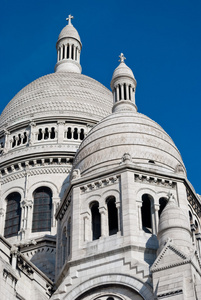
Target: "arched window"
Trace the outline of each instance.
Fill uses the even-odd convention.
[[[119,94],[119,100],[123,100],[122,99],[121,86],[119,85],[118,84]]]
[[[62,264],[63,266],[66,260],[67,252],[67,237],[66,226],[63,230],[62,237]]]
[[[17,236],[19,229],[20,231],[21,214],[21,210],[20,203],[21,197],[19,193],[15,192],[9,194],[6,199],[7,201],[6,215],[5,220],[5,224],[4,235],[6,238],[14,236]]]
[[[44,139],[48,139],[49,137],[49,133],[48,128],[45,128],[44,137]]]
[[[190,224],[194,223],[193,222],[193,219],[192,214],[189,210],[189,216]]]
[[[71,58],[72,59],[74,59],[74,45],[72,45]]]
[[[80,140],[83,140],[84,138],[84,129],[81,129],[80,134]]]
[[[50,138],[53,139],[55,138],[55,128],[53,126],[51,129]]]
[[[16,139],[14,135],[13,137],[12,148],[16,146]]]
[[[46,187],[41,187],[37,189],[36,189],[33,194],[34,200],[33,218],[32,225],[32,232],[50,231],[51,229],[51,219],[52,199],[52,193],[50,189]]]
[[[67,254],[69,257],[71,250],[70,252],[71,246],[71,218],[69,218],[67,226]]]
[[[72,134],[71,129],[72,128],[68,127],[67,135],[67,139],[71,139],[72,138]]]
[[[160,217],[162,212],[167,204],[167,202],[168,202],[166,198],[163,197],[159,199],[160,208],[158,212],[159,216],[160,219]]]
[[[108,219],[109,231],[109,235],[112,235],[117,233],[118,231],[118,214],[115,202],[115,197],[111,196],[105,201],[107,202],[108,212]]]
[[[78,138],[78,130],[79,129],[75,128],[74,127],[73,138],[77,140]]]
[[[126,93],[126,85],[124,82],[123,88],[124,86],[123,91],[124,89],[124,100],[127,100]]]
[[[69,44],[67,44],[67,60],[69,57]]]
[[[152,197],[150,195],[146,194],[145,193],[142,197],[142,205],[141,209],[142,221],[142,227],[144,231],[148,233],[152,233],[152,228],[151,211],[151,203]]]
[[[24,132],[23,140],[23,144],[25,144],[27,141],[27,134],[28,133]]]
[[[42,129],[39,129],[38,138],[38,140],[41,140],[42,138]]]
[[[92,223],[92,239],[95,240],[100,238],[101,234],[101,220],[99,210],[99,203],[97,202],[93,202],[91,206]]]

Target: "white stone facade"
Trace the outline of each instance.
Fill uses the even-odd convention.
[[[0,120],[1,127],[0,140],[2,147],[0,162],[1,172],[1,245],[1,280],[2,300],[7,299],[100,300],[167,299],[201,299],[200,228],[201,204],[200,199],[187,179],[185,167],[180,154],[173,141],[159,125],[147,117],[137,112],[135,100],[136,81],[132,71],[124,62],[125,58],[121,53],[119,66],[114,71],[111,83],[112,93],[95,80],[81,74],[80,55],[82,44],[78,33],[71,23],[72,16],[68,16],[68,24],[60,33],[57,43],[57,62],[54,73],[40,78],[26,87],[14,97],[2,113]],[[23,286],[30,287],[27,295]]]

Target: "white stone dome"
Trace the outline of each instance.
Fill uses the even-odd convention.
[[[44,76],[34,81],[21,90],[8,104],[3,111],[0,118],[0,127],[3,128],[14,124],[28,121],[32,119],[36,120],[41,118],[46,119],[62,117],[67,117],[69,116],[77,120],[82,119],[98,121],[110,113],[112,106],[112,93],[107,88],[97,81],[84,75],[70,72],[58,72],[60,73],[55,73]]]
[[[178,169],[178,165],[185,173],[185,168],[180,154],[174,143],[168,134],[155,122],[146,116],[132,110],[130,111],[123,110],[115,112],[101,121],[90,131],[88,135],[82,143],[75,158],[74,167],[76,169],[80,169],[81,176],[95,174],[96,172],[105,171],[118,166],[121,164],[123,155],[128,152],[132,158],[133,164],[140,167],[154,168],[161,171],[170,172],[174,172]]]
[[[135,80],[135,78],[132,70],[123,62],[121,62],[118,67],[114,70],[112,78],[112,82],[113,81],[119,77],[124,77],[122,76],[130,77]]]
[[[62,40],[60,39],[65,38],[67,37],[70,38],[73,38],[77,40],[81,43],[81,40],[79,35],[77,31],[73,25],[71,24],[69,24],[65,26],[62,30],[59,35],[58,40]]]

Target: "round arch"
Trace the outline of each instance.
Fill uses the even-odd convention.
[[[99,276],[90,279],[81,283],[81,284],[77,286],[62,298],[62,300],[74,300],[83,299],[81,298],[86,292],[90,292],[92,289],[100,287],[107,285],[112,285],[121,286],[127,288],[136,293],[136,292],[145,300],[154,300],[154,295],[151,289],[143,282],[136,278],[123,274],[108,274]]]
[[[35,183],[28,189],[27,196],[28,199],[33,199],[33,194],[36,189],[42,187],[46,187],[50,188],[50,189],[52,192],[52,198],[58,198],[59,196],[59,192],[58,188],[54,183],[47,181],[40,181],[36,183]]]

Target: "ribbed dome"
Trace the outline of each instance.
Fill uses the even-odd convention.
[[[69,116],[77,118],[84,118],[98,121],[110,113],[112,106],[112,93],[104,86],[92,78],[76,73],[59,73],[61,72],[47,75],[36,80],[24,88],[11,100],[2,113],[0,119],[0,128],[12,124],[37,118],[64,116]]]
[[[58,39],[58,41],[63,38],[69,37],[67,38],[73,38],[77,40],[81,43],[80,37],[77,31],[73,25],[71,24],[69,24],[65,26],[60,33]]]
[[[114,70],[112,78],[112,81],[117,78],[120,77],[126,76],[127,77],[132,77],[130,78],[135,79],[134,75],[131,69],[123,62],[121,62],[118,67]]]
[[[182,159],[179,152],[174,143],[167,133],[156,123],[146,116],[134,111],[120,111],[112,114],[104,119],[92,129],[80,146],[80,148],[76,156],[74,168],[80,169],[81,175],[89,174],[93,174],[99,171],[106,170],[120,165],[122,161],[122,157],[125,153],[129,153],[131,155],[133,163],[139,166],[155,168],[162,171],[174,172],[178,165],[181,165],[185,169]]]

